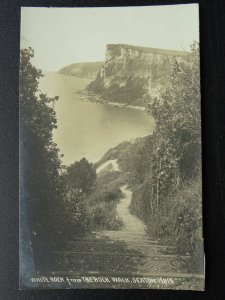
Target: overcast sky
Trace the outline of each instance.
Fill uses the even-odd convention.
[[[105,54],[105,46],[109,43],[121,43],[158,48],[184,50],[188,50],[193,40],[199,41],[198,4],[187,4],[185,5],[156,6],[111,8],[22,8],[21,13],[21,47],[31,46],[35,51],[35,57],[32,62],[44,71],[57,70],[64,66],[75,62],[94,61],[99,61],[104,60]]]

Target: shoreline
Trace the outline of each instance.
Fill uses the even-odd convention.
[[[128,108],[142,111],[146,111],[145,107],[140,106],[130,105],[123,103],[114,102],[103,100],[100,95],[99,97],[97,94],[91,94],[82,90],[74,92],[80,96],[80,101],[83,102],[91,102],[95,103],[106,104],[112,106],[124,108]]]

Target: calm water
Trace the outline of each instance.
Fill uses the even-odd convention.
[[[66,166],[85,156],[90,161],[95,162],[101,158],[109,149],[114,147],[123,141],[127,141],[150,134],[153,130],[154,126],[154,119],[145,112],[129,108],[115,107],[105,104],[80,101],[80,96],[75,92],[84,88],[90,81],[89,79],[78,78],[55,73],[47,73],[40,83],[40,89],[45,92],[50,96],[54,96],[58,95],[59,99],[55,106],[58,123],[58,128],[54,132],[54,140],[57,144],[62,154],[64,153],[63,162]]]

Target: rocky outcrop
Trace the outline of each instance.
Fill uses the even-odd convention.
[[[89,85],[88,89],[94,92],[102,95],[105,100],[117,102],[122,102],[128,104],[139,105],[143,105],[143,96],[147,91],[151,94],[157,93],[157,91],[168,79],[171,69],[172,62],[175,58],[178,61],[187,60],[190,53],[185,51],[168,50],[134,46],[123,44],[108,44],[106,50],[106,59],[99,72],[95,80]]]
[[[59,70],[58,73],[66,75],[70,75],[78,77],[86,78],[95,79],[101,68],[104,63],[105,62],[85,62],[81,63],[75,63],[62,68],[62,69]]]

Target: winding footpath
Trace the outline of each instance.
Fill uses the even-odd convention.
[[[53,256],[55,260],[53,274],[68,275],[68,274],[80,276],[82,274],[92,276],[129,276],[153,278],[172,278],[174,282],[172,286],[164,285],[160,283],[153,286],[157,288],[190,289],[202,289],[204,285],[203,276],[196,274],[187,274],[182,267],[181,258],[177,255],[174,247],[170,246],[162,245],[156,240],[150,240],[146,230],[145,224],[137,217],[131,214],[129,207],[131,202],[132,193],[126,185],[121,187],[123,197],[117,205],[116,211],[117,215],[122,221],[124,226],[119,230],[103,230],[92,233],[86,236],[76,236],[67,243],[64,248],[53,251]],[[150,284],[145,284],[144,287],[154,287]],[[121,283],[121,288],[128,287]],[[107,287],[103,283],[102,287]],[[118,283],[115,287],[119,288]],[[115,286],[109,285],[111,288]]]
[[[131,213],[129,208],[132,196],[132,192],[125,185],[120,188],[124,196],[118,204],[116,210],[118,217],[123,221],[123,226],[120,230],[114,231],[104,231],[98,232],[99,236],[106,237],[113,241],[123,241],[129,250],[134,250],[141,254],[144,258],[138,268],[136,272],[137,275],[160,276],[165,276],[187,278],[201,278],[202,276],[191,274],[187,274],[182,267],[182,257],[177,255],[175,247],[168,245],[161,245],[159,241],[150,239],[147,233],[146,226],[140,219]]]
[[[126,185],[120,188],[123,194],[124,199],[123,197],[118,204],[116,209],[117,217],[123,222],[123,226],[121,230],[111,231],[102,231],[98,234],[106,236],[112,240],[124,241],[129,248],[137,249],[140,244],[148,243],[149,241],[146,231],[146,227],[142,221],[136,216],[132,215],[129,208],[132,196],[132,192],[127,189]]]
[[[106,237],[113,241],[120,241],[125,243],[128,249],[136,251],[145,257],[144,262],[138,267],[137,274],[146,274],[158,272],[165,273],[173,273],[177,271],[177,257],[174,253],[174,247],[170,246],[166,246],[160,245],[157,240],[150,240],[146,230],[146,225],[137,217],[131,213],[129,208],[131,201],[132,195],[132,191],[129,190],[126,185],[125,185],[120,188],[123,194],[123,198],[121,200],[118,204],[116,209],[117,215],[123,222],[123,226],[120,230],[112,231],[113,230],[107,231],[106,230],[96,233],[101,237]],[[174,266],[172,262],[175,258],[176,262]]]

